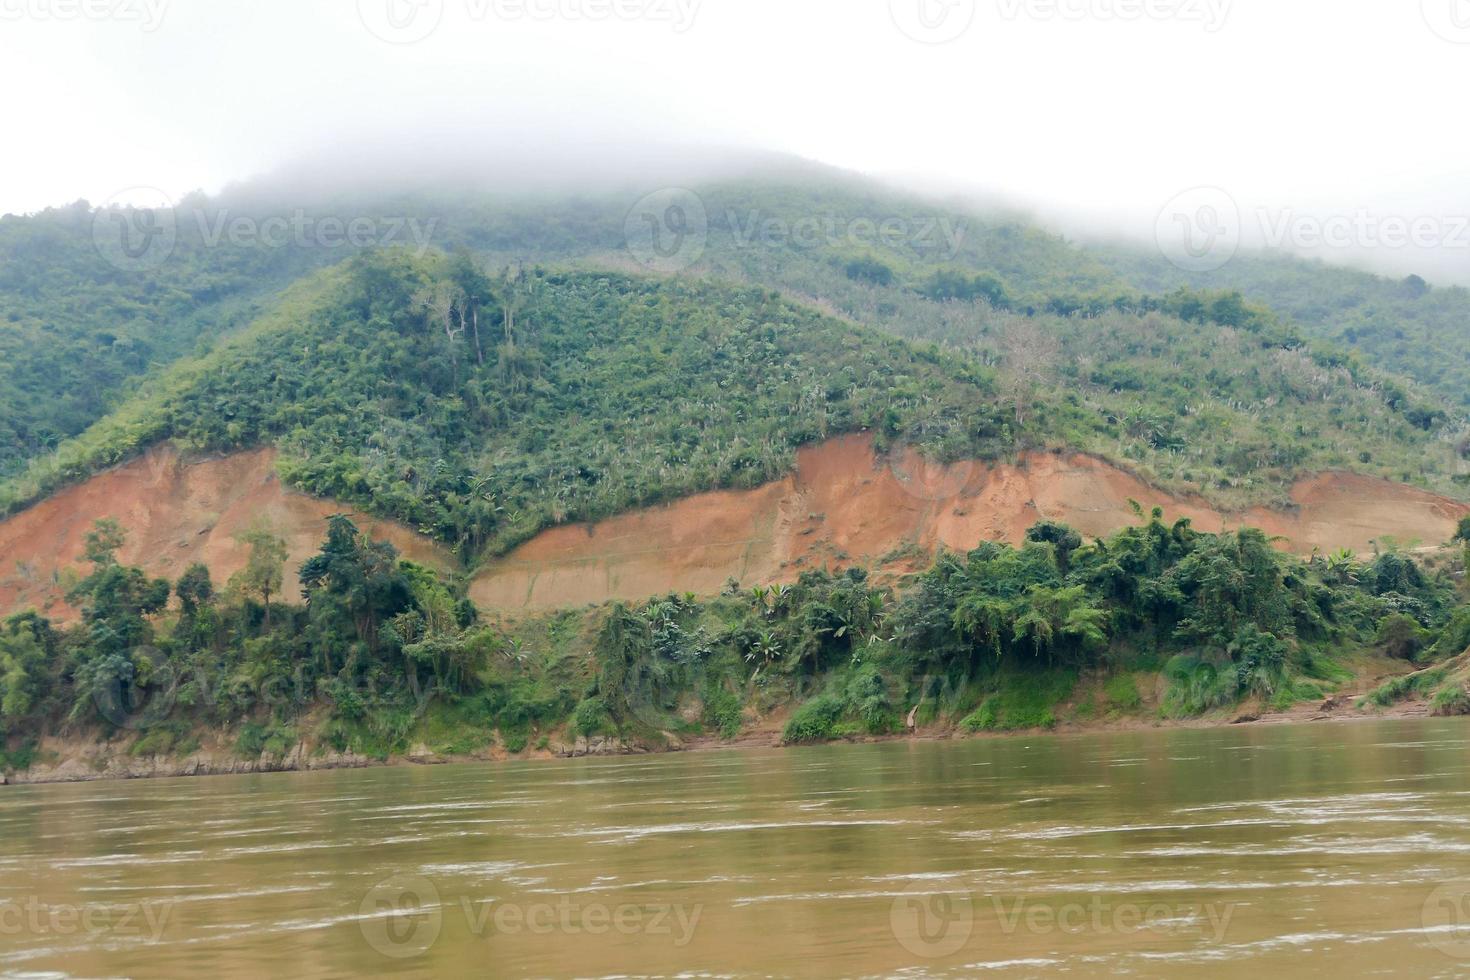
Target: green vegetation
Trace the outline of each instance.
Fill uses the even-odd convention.
[[[1080,448],[1126,464],[1169,489],[1199,491],[1226,505],[1279,502],[1289,481],[1306,471],[1343,467],[1461,494],[1470,441],[1458,412],[1466,385],[1422,383],[1466,358],[1462,289],[1393,294],[1406,305],[1440,304],[1422,344],[1341,336],[1335,321],[1262,305],[1266,268],[1284,268],[1303,291],[1316,282],[1354,282],[1332,314],[1373,305],[1401,285],[1289,260],[1239,259],[1226,268],[1255,270],[1238,283],[1187,279],[1162,260],[1118,249],[1081,249],[1019,221],[906,197],[830,173],[784,174],[699,188],[710,221],[706,251],[689,275],[752,286],[637,281],[601,270],[627,264],[623,228],[628,202],[614,195],[518,201],[446,189],[392,200],[314,202],[307,217],[412,215],[455,260],[360,253],[343,268],[305,274],[352,251],[199,240],[197,217],[183,221],[175,253],[158,270],[116,270],[101,259],[89,238],[94,212],[79,207],[0,222],[15,264],[0,285],[0,341],[18,352],[11,386],[0,392],[13,460],[0,468],[0,508],[7,512],[169,437],[200,450],[272,443],[284,449],[283,475],[295,485],[401,518],[460,548],[467,561],[501,550],[551,522],[607,514],[708,487],[746,485],[786,471],[792,446],[863,426],[947,459],[966,452],[987,458],[1032,446]],[[114,369],[71,351],[71,330],[112,359],[148,344],[147,355]],[[1388,353],[1406,345],[1429,353],[1416,381],[1384,372],[1404,365]],[[1392,337],[1389,314],[1374,306],[1369,335]],[[191,200],[207,217],[234,202]],[[252,214],[270,213],[268,188],[259,189]],[[854,324],[922,345],[895,346]],[[68,359],[66,365],[31,364],[20,355]],[[846,322],[813,314],[810,304],[838,313]]]
[[[707,489],[755,486],[789,472],[796,448],[843,432],[872,432],[880,449],[913,445],[939,460],[1012,458],[1026,448],[1080,448],[1124,464],[1167,489],[1199,492],[1225,507],[1280,502],[1293,478],[1337,467],[1465,494],[1470,294],[1291,261],[1241,257],[1211,278],[1193,278],[1124,248],[1078,248],[1013,218],[975,216],[850,180],[786,176],[701,187],[710,232],[700,262],[674,280],[628,275],[622,198],[516,201],[447,192],[392,202],[440,229],[432,252],[211,244],[183,227],[173,255],[153,270],[111,266],[92,245],[93,211],[83,205],[0,222],[0,513],[6,514],[166,440],[194,453],[274,445],[285,482],[401,521],[453,547],[467,568],[556,524],[595,519]],[[1250,702],[1279,708],[1326,691],[1344,676],[1336,652],[1370,647],[1414,664],[1434,664],[1470,649],[1470,620],[1445,566],[1431,570],[1387,545],[1367,564],[1344,552],[1303,562],[1278,555],[1259,531],[1206,535],[1156,514],[1101,542],[1043,521],[1019,548],[990,544],[939,559],[909,582],[876,582],[863,568],[803,572],[794,583],[700,599],[685,594],[507,623],[482,621],[459,576],[418,567],[334,517],[318,555],[296,570],[269,526],[247,531],[248,566],[224,584],[196,565],[168,583],[115,560],[125,529],[103,523],[87,539],[88,568],[67,594],[82,620],[64,629],[31,612],[0,625],[0,766],[31,760],[41,732],[137,733],[129,752],[187,753],[205,732],[226,730],[237,753],[285,755],[298,743],[383,758],[422,743],[441,753],[547,750],[581,736],[653,744],[699,732],[735,738],[745,717],[793,708],[784,736],[792,743],[902,731],[906,720],[991,732],[1050,727],[1089,713],[1144,710],[1135,672],[1163,674],[1162,715],[1189,716]],[[1464,683],[1446,669],[1396,680],[1373,695],[1377,705],[1417,692],[1446,714],[1465,708]],[[352,204],[358,215],[387,213],[381,201]]]
[[[577,737],[657,746],[676,735],[736,736],[748,706],[760,715],[792,707],[783,737],[789,744],[902,731],[906,715],[972,732],[1041,729],[1098,712],[1136,713],[1144,706],[1133,671],[1165,657],[1162,716],[1181,717],[1233,707],[1248,698],[1277,710],[1330,689],[1350,674],[1333,660],[1336,651],[1375,645],[1392,654],[1410,631],[1426,651],[1458,640],[1466,618],[1447,569],[1430,574],[1411,558],[1388,552],[1365,565],[1281,556],[1258,530],[1206,535],[1156,512],[1142,524],[1088,544],[1064,524],[1038,523],[1021,548],[986,543],[966,554],[946,553],[896,591],[874,583],[863,569],[804,571],[794,583],[703,598],[675,595],[506,623],[482,621],[457,576],[444,577],[399,557],[389,544],[367,540],[345,516],[329,518],[320,550],[296,571],[304,604],[267,600],[255,582],[284,580],[281,553],[268,529],[259,529],[256,568],[216,590],[203,566],[191,566],[173,584],[116,561],[126,531],[101,521],[86,539],[90,569],[68,596],[83,614],[79,624],[60,629],[33,612],[13,616],[0,627],[0,736],[10,759],[25,757],[40,735],[72,731],[135,736],[127,751],[145,755],[193,752],[210,732],[229,730],[233,751],[245,757],[289,755],[299,743],[382,758],[422,745],[451,755],[569,745]],[[1442,714],[1463,710],[1466,677],[1455,661],[1391,681],[1369,699],[1380,707],[1417,693]],[[1085,675],[1087,694],[1064,710]]]
[[[276,444],[282,449],[281,473],[291,484],[400,519],[458,548],[467,561],[509,548],[549,525],[604,516],[704,489],[753,486],[784,474],[799,444],[866,427],[887,438],[926,441],[948,456],[994,456],[1015,446],[986,370],[817,315],[762,291],[590,275],[530,274],[492,286],[471,265],[417,261],[390,251],[366,256],[298,294],[299,303],[201,361],[181,365],[148,392],[74,442],[67,455],[39,462],[4,498],[12,509],[65,482],[165,438],[199,451]],[[444,325],[486,320],[479,350],[470,331]],[[495,346],[488,346],[491,298],[498,321]],[[502,308],[519,305],[513,324]]]
[[[1435,689],[1445,681],[1449,672],[1447,668],[1439,667],[1397,677],[1385,683],[1370,693],[1367,700],[1370,704],[1380,707],[1388,707],[1411,696],[1424,695]]]
[[[0,478],[14,474],[27,459],[52,451],[66,439],[79,434],[121,402],[131,381],[192,352],[252,320],[287,283],[332,255],[314,250],[208,246],[195,221],[175,224],[174,247],[165,262],[111,265],[94,241],[94,224],[120,220],[80,202],[28,216],[5,215],[0,221],[0,362],[7,366],[0,380]]]
[[[960,724],[966,731],[1009,731],[1038,728],[1049,729],[1058,723],[1052,708],[1071,695],[1077,680],[1076,672],[1061,670],[1049,670],[1023,674],[1009,674],[998,678],[998,690],[986,698],[975,711],[963,719]]]

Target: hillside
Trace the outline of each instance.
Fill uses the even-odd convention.
[[[87,432],[0,488],[0,509],[9,512],[161,441],[174,440],[185,452],[220,452],[274,445],[287,484],[404,523],[451,546],[466,564],[515,546],[546,526],[597,519],[704,490],[758,486],[790,472],[796,447],[833,435],[869,429],[883,452],[898,443],[940,460],[1009,458],[1028,449],[1071,448],[1119,461],[1175,493],[1199,493],[1226,510],[1288,501],[1291,484],[1303,474],[1342,468],[1454,492],[1455,447],[1385,401],[1376,384],[1246,328],[1190,324],[1161,310],[1036,323],[1024,317],[975,326],[1004,351],[999,358],[912,344],[811,310],[763,289],[602,273],[531,270],[492,275],[470,260],[387,251],[368,254],[297,283],[265,317],[206,356],[179,361]]]
[[[1125,686],[1152,675],[1168,718],[1228,711],[1245,699],[1284,710],[1350,682],[1359,660],[1440,658],[1470,643],[1450,539],[1469,537],[1464,420],[1429,388],[1325,341],[1304,322],[1229,291],[1156,277],[1133,288],[1111,260],[1014,221],[965,217],[852,180],[804,175],[781,182],[728,181],[701,187],[699,249],[649,256],[627,229],[626,197],[412,197],[371,205],[431,217],[441,248],[263,248],[219,242],[180,267],[52,282],[42,261],[9,294],[35,303],[5,337],[25,357],[63,356],[67,384],[91,387],[61,426],[44,390],[51,369],[27,360],[6,397],[29,404],[17,467],[0,484],[0,605],[41,607],[0,621],[0,768],[31,758],[53,733],[130,738],[126,752],[176,756],[229,730],[236,752],[402,754],[418,743],[456,754],[578,744],[660,745],[791,715],[788,741],[899,731],[923,706],[936,731],[1046,727],[1082,678]],[[131,302],[153,359],[99,368],[63,341],[104,329]],[[215,293],[200,284],[232,268]]]
[[[1439,397],[1457,414],[1463,414],[1470,397],[1470,291],[1460,286],[1435,286],[1415,277],[1392,279],[1353,269],[1284,256],[1243,253],[1217,271],[1190,274],[1141,251],[1115,247],[1089,247],[1088,255],[1110,268],[1136,289],[1161,292],[1181,288],[1237,290],[1253,301],[1269,307],[1308,336],[1357,353],[1364,362],[1414,380]]]
[[[121,250],[122,233],[111,212],[79,203],[29,216],[6,215],[0,219],[0,362],[7,367],[0,380],[0,479],[14,474],[30,458],[51,451],[117,406],[133,381],[209,345],[259,316],[278,292],[307,269],[330,258],[320,250],[212,245],[198,222],[158,219],[159,238],[138,237],[136,258]]]
[[[490,268],[518,265],[684,274],[770,288],[890,334],[939,344],[987,365],[1001,365],[1030,347],[1027,381],[1079,399],[1092,411],[1142,413],[1149,438],[1093,451],[1122,452],[1154,478],[1207,490],[1283,480],[1273,469],[1298,465],[1272,453],[1291,433],[1240,429],[1242,460],[1215,461],[1205,429],[1239,421],[1214,412],[1213,400],[1240,406],[1248,417],[1268,413],[1277,377],[1234,378],[1235,338],[1214,328],[1245,330],[1253,341],[1300,355],[1305,375],[1373,396],[1395,415],[1438,437],[1446,448],[1421,464],[1418,453],[1380,459],[1373,473],[1417,480],[1464,469],[1466,381],[1457,365],[1470,364],[1470,292],[1411,285],[1296,259],[1241,254],[1221,271],[1191,278],[1151,252],[1108,246],[1079,248],[1016,217],[923,198],[816,165],[764,164],[743,178],[695,179],[692,191],[659,194],[601,186],[530,193],[457,184],[389,190],[328,180],[304,187],[265,178],[211,198],[193,194],[154,222],[172,231],[166,252],[133,260],[98,237],[121,221],[112,212],[78,205],[0,220],[0,354],[13,368],[0,383],[0,478],[56,447],[121,404],[132,381],[211,348],[274,307],[287,284],[367,248],[385,245],[470,253]],[[641,238],[649,221],[680,248],[666,259],[650,253]],[[676,236],[666,224],[673,204],[693,223]],[[1169,353],[1160,362],[1137,342],[1141,331]],[[1353,423],[1380,424],[1352,405]],[[1180,346],[1190,350],[1187,364],[1170,362]],[[352,237],[341,231],[354,222],[364,227]]]
[[[1276,549],[1302,556],[1348,552],[1364,557],[1399,547],[1423,555],[1453,536],[1470,506],[1391,482],[1339,473],[1304,478],[1292,487],[1290,507],[1223,514],[1198,497],[1176,498],[1094,457],[1031,451],[1012,463],[962,459],[939,465],[911,447],[879,455],[871,433],[854,433],[802,447],[790,475],[750,489],[707,491],[596,521],[551,527],[467,576],[467,594],[486,615],[556,610],[675,593],[715,596],[735,581],[751,588],[790,584],[821,568],[868,567],[879,581],[893,582],[922,569],[941,551],[965,552],[986,541],[1022,546],[1032,526],[1057,521],[1090,538],[1104,538],[1134,526],[1155,506],[1205,532],[1255,526],[1269,533]],[[404,558],[449,573],[458,563],[437,543],[395,522],[379,519],[338,501],[293,491],[276,476],[277,453],[267,448],[186,460],[166,443],[0,522],[0,554],[17,557],[13,568],[0,568],[0,618],[31,607],[56,622],[74,622],[78,611],[65,601],[85,565],[85,537],[97,520],[112,519],[128,531],[117,558],[153,576],[175,581],[196,563],[224,582],[243,572],[250,562],[249,532],[267,528],[284,542],[284,568],[298,569],[312,556],[330,516],[344,513],[370,537],[391,543]]]

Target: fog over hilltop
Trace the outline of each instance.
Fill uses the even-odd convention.
[[[839,0],[648,0],[605,6],[546,0],[517,5],[469,0],[375,0],[313,5],[271,0],[112,0],[79,13],[36,2],[21,3],[0,33],[0,79],[15,96],[7,106],[11,142],[0,164],[0,212],[23,213],[76,200],[128,200],[142,186],[177,199],[189,191],[270,186],[305,196],[463,179],[529,190],[661,186],[808,160],[869,175],[906,174],[902,186],[982,197],[986,207],[1015,207],[1077,240],[1129,239],[1154,248],[1160,224],[1229,233],[1243,249],[1261,246],[1445,282],[1470,280],[1469,132],[1448,122],[1446,100],[1462,82],[1466,40],[1433,1],[1348,7],[1323,1],[1215,0],[1156,4],[1137,17],[1108,2],[960,1],[919,18],[921,0],[853,4]],[[1351,66],[1343,52],[1372,53]]]

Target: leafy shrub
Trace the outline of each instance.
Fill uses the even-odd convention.
[[[833,737],[844,708],[842,700],[824,693],[804,703],[793,715],[785,727],[783,734],[783,743],[792,744],[825,741]]]
[[[158,725],[148,730],[133,743],[129,750],[129,754],[136,757],[145,757],[171,754],[183,735],[182,724],[175,723],[170,725]]]
[[[517,754],[523,751],[529,743],[530,735],[529,731],[513,731],[509,732],[502,732],[502,737],[506,751],[512,754]]]
[[[1462,606],[1454,611],[1448,623],[1444,626],[1430,652],[1434,657],[1448,657],[1457,655],[1470,648],[1470,606]]]
[[[1215,660],[1196,654],[1178,654],[1165,664],[1164,675],[1168,683],[1161,710],[1166,717],[1187,717],[1234,703],[1239,697],[1239,675],[1234,665],[1227,662],[1223,666]]]
[[[742,724],[742,706],[739,698],[721,685],[716,684],[710,686],[706,693],[704,701],[703,718],[704,724],[724,739],[732,739],[738,735]]]
[[[1454,716],[1470,714],[1470,695],[1461,684],[1451,683],[1442,688],[1435,693],[1430,703],[1431,714],[1437,716]]]
[[[881,734],[897,729],[897,721],[889,695],[888,687],[880,673],[872,667],[865,667],[854,674],[844,691],[844,699],[852,711],[856,713],[864,728],[870,734]]]
[[[0,772],[22,772],[29,769],[36,760],[38,753],[37,743],[33,740],[22,741],[18,746],[7,750],[2,742],[0,745]]]
[[[999,690],[988,698],[969,716],[962,720],[961,726],[972,732],[981,730],[1006,731],[1055,727],[1054,707],[1069,696],[1075,687],[1077,678],[1076,672],[1057,670],[1003,675]]]
[[[1390,656],[1405,660],[1412,660],[1425,646],[1425,633],[1413,617],[1400,613],[1395,613],[1382,618],[1377,627],[1376,642]]]
[[[1394,678],[1383,684],[1368,695],[1367,702],[1379,707],[1386,707],[1418,694],[1426,693],[1442,683],[1449,670],[1442,667],[1433,669],[1420,671]]]
[[[616,734],[616,727],[604,701],[599,697],[589,697],[578,704],[572,715],[572,727],[576,733],[585,737],[592,737]]]
[[[1142,705],[1142,698],[1133,675],[1129,673],[1114,675],[1105,682],[1103,692],[1110,707],[1120,711],[1135,711]]]

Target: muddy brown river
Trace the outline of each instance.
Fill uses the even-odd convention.
[[[1470,972],[1470,723],[1460,720],[1391,721],[834,746],[807,749],[0,788],[0,976],[150,977],[533,976],[1156,976],[1160,977],[1459,976]]]

